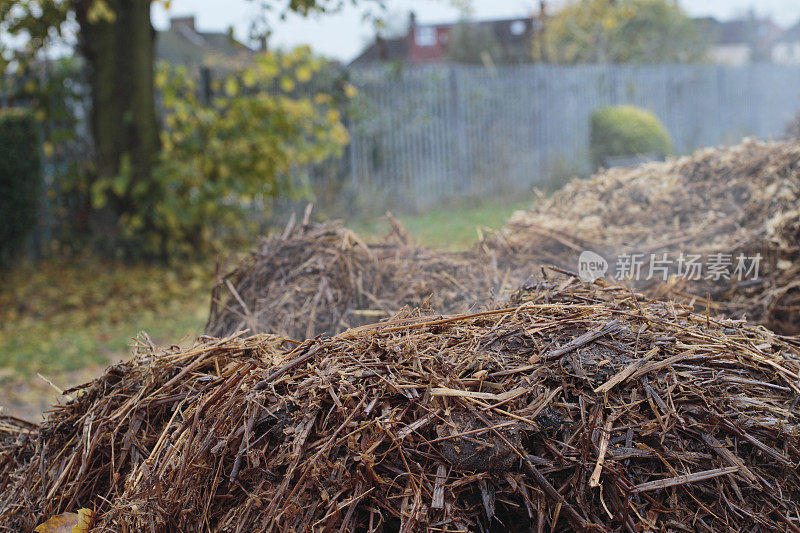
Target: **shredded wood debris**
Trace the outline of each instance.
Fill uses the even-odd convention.
[[[517,212],[500,232],[481,245],[496,254],[501,267],[514,270],[533,264],[551,264],[577,272],[579,255],[586,250],[595,251],[609,262],[608,276],[618,277],[614,265],[622,254],[643,254],[640,279],[628,282],[654,298],[669,298],[691,304],[699,311],[747,319],[789,336],[800,334],[800,142],[765,142],[749,139],[735,146],[703,149],[680,159],[604,171],[588,180],[575,180],[548,198],[542,199],[532,210]],[[679,255],[702,255],[705,262],[713,254],[723,254],[719,262],[731,261],[730,274],[734,272],[739,254],[747,258],[762,254],[758,275],[711,277],[704,270],[699,279],[679,274]],[[651,261],[654,253],[657,262],[667,254],[669,278],[665,281],[661,265]],[[655,275],[648,280],[651,263],[656,266]]]
[[[451,316],[400,315],[383,322],[350,329],[328,339],[309,339],[287,350],[275,335],[202,339],[192,349],[161,351],[142,338],[134,360],[111,367],[97,380],[67,392],[76,398],[52,410],[39,428],[7,423],[0,458],[0,530],[27,531],[49,517],[84,507],[99,513],[93,531],[669,531],[797,531],[800,526],[800,348],[797,341],[732,320],[710,318],[681,305],[650,300],[623,287],[599,281],[591,285],[551,271],[517,291],[504,308]]]

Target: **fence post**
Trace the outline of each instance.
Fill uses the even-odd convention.
[[[212,83],[212,75],[210,67],[202,67],[200,71],[201,98],[203,106],[209,106],[211,103],[213,98]]]
[[[459,178],[463,182],[467,180],[471,183],[472,179],[471,173],[472,169],[472,165],[466,163],[469,156],[465,127],[465,119],[459,98],[458,75],[455,65],[450,65],[448,75],[451,112],[452,121],[454,125],[452,134],[456,141],[455,152]]]

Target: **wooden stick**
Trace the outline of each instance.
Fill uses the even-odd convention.
[[[632,494],[667,488],[705,480],[731,474],[739,471],[740,467],[735,466],[731,467],[727,467],[678,476],[672,478],[657,480],[640,484],[633,487],[630,492]]]
[[[609,416],[606,421],[605,425],[599,446],[598,457],[595,468],[590,478],[590,487],[594,488],[598,486],[607,449],[614,420],[614,416]]]

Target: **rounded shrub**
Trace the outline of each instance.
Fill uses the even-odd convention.
[[[7,265],[21,249],[29,232],[36,224],[37,212],[42,186],[40,141],[37,122],[30,112],[18,109],[0,110],[0,266]]]
[[[665,127],[654,114],[646,110],[633,106],[609,106],[597,110],[591,115],[590,130],[590,147],[593,165],[595,169],[603,165],[606,158],[616,156],[631,156],[643,154],[653,154],[666,155],[672,152],[672,141]]]

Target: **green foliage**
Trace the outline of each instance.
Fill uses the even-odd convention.
[[[6,34],[17,39],[0,39],[0,72],[4,71],[7,66],[12,65],[16,68],[23,67],[33,59],[41,59],[38,53],[54,41],[69,41],[75,12],[82,12],[93,23],[114,20],[115,14],[108,4],[106,0],[0,0],[0,34]],[[154,3],[168,4],[168,0],[154,0]]]
[[[698,62],[705,61],[709,44],[708,37],[701,34],[694,21],[683,12],[676,3],[666,0],[585,0],[570,5],[553,15],[546,23],[544,39],[544,51],[534,50],[552,61],[562,63],[608,62],[615,63],[655,63]]]
[[[90,190],[94,209],[102,209],[109,200],[125,200],[130,207],[119,219],[121,232],[128,241],[136,244],[143,255],[168,257],[216,251],[224,238],[246,235],[250,225],[247,213],[266,208],[272,198],[299,193],[300,186],[293,178],[293,169],[339,155],[349,139],[331,95],[311,92],[308,84],[325,63],[311,55],[309,48],[299,48],[287,53],[266,53],[259,56],[252,67],[212,81],[212,102],[203,102],[197,82],[185,68],[159,65],[156,80],[163,108],[164,126],[161,136],[162,151],[150,182],[134,182],[125,161],[119,176],[95,181]]]
[[[594,168],[598,168],[606,157],[652,153],[670,154],[672,150],[672,144],[669,134],[657,117],[650,112],[633,106],[614,106],[598,109],[592,115],[590,121],[590,146]]]
[[[12,65],[16,68],[23,66],[36,56],[38,51],[47,45],[51,41],[62,36],[72,4],[72,0],[0,0],[0,34],[16,37],[16,39],[0,39],[0,72],[4,71],[8,65]]]
[[[35,226],[42,185],[40,145],[38,125],[32,113],[22,110],[10,109],[0,112],[0,264],[10,263],[19,251],[29,231]]]

